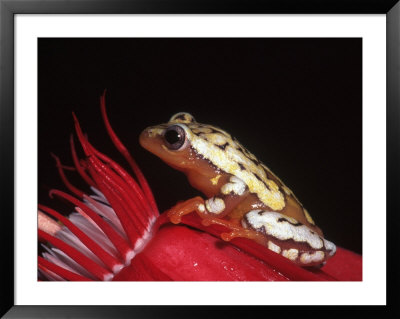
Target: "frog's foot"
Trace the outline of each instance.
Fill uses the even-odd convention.
[[[265,236],[258,232],[250,229],[246,229],[235,223],[227,220],[211,217],[209,217],[202,220],[202,224],[205,226],[210,226],[211,224],[220,225],[226,227],[232,231],[221,233],[221,238],[225,241],[229,241],[236,237],[247,238],[253,240],[262,245],[266,245],[267,240]]]
[[[179,203],[173,207],[168,211],[167,215],[172,223],[177,224],[181,222],[182,215],[183,216],[195,211],[200,215],[204,212],[205,208],[204,204],[204,200],[200,197],[198,196],[181,203]]]

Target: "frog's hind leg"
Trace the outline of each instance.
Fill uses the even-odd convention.
[[[220,234],[221,238],[225,241],[229,241],[235,238],[247,238],[255,241],[260,244],[265,246],[267,243],[267,238],[259,232],[254,230],[244,228],[240,224],[230,221],[223,219],[213,217],[209,217],[202,220],[202,224],[205,226],[209,226],[213,224],[223,226],[229,229],[231,232],[224,232]]]
[[[259,232],[255,230],[243,228],[238,221],[222,219],[221,217],[225,216],[228,211],[224,212],[224,214],[217,215],[209,212],[210,206],[214,207],[219,203],[213,198],[210,205],[210,199],[205,202],[201,197],[198,196],[177,204],[169,210],[167,214],[171,222],[178,225],[181,221],[182,216],[195,212],[202,218],[202,224],[205,226],[209,226],[213,224],[226,227],[231,232],[223,232],[220,237],[225,241],[229,241],[234,238],[238,237],[247,238],[255,241],[265,246],[267,242],[266,237]]]

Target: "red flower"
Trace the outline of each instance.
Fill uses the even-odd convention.
[[[354,281],[362,279],[361,271],[362,267],[361,256],[338,247],[336,254],[321,268],[301,268],[285,258],[248,239],[236,238],[228,242],[222,241],[219,236],[225,229],[219,225],[203,226],[197,214],[190,214],[182,218],[182,225],[172,225],[165,214],[159,214],[152,192],[138,166],[115,134],[110,125],[105,110],[105,94],[101,98],[101,110],[107,130],[114,144],[127,160],[135,175],[135,179],[119,165],[93,147],[84,136],[77,120],[74,115],[76,132],[86,158],[79,160],[71,136],[71,149],[76,171],[92,187],[93,195],[86,194],[69,183],[64,173],[64,167],[56,156],[57,165],[62,179],[74,196],[58,190],[51,190],[50,196],[62,198],[73,204],[77,210],[66,218],[51,208],[39,204],[39,238],[42,242],[43,252],[38,258],[39,275],[40,279],[81,281],[85,280],[166,281],[170,280],[187,281],[241,281],[334,280]],[[48,216],[49,215],[59,221],[61,225]]]

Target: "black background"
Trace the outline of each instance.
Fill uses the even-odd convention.
[[[342,247],[361,253],[362,209],[362,40],[348,39],[39,39],[39,98],[38,102],[39,120],[39,165],[38,170],[39,202],[68,213],[70,208],[47,195],[50,188],[65,189],[59,178],[50,152],[57,154],[66,165],[73,165],[69,148],[69,136],[73,131],[72,110],[76,113],[84,130],[95,147],[104,152],[120,163],[126,164],[111,143],[104,129],[99,107],[99,96],[107,88],[107,108],[110,120],[117,134],[131,152],[150,183],[161,212],[178,202],[198,194],[189,184],[183,174],[175,171],[160,160],[140,147],[137,137],[145,127],[166,121],[177,111],[189,111],[200,122],[216,125],[229,132],[261,160],[291,188],[310,213],[327,238]],[[86,190],[85,185],[71,172],[66,172],[76,186]]]

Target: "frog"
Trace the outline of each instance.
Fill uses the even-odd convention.
[[[220,234],[222,240],[229,241],[235,238],[246,238],[254,241],[300,266],[321,266],[336,253],[336,245],[327,240],[306,209],[291,190],[264,164],[250,152],[234,137],[217,126],[199,123],[190,113],[180,112],[173,115],[168,122],[148,127],[141,132],[139,139],[141,146],[158,157],[171,167],[186,174],[190,185],[205,195],[206,199],[199,196],[180,202],[166,212],[171,223],[180,224],[184,215],[197,213],[204,226],[217,225],[223,226],[227,231]]]

